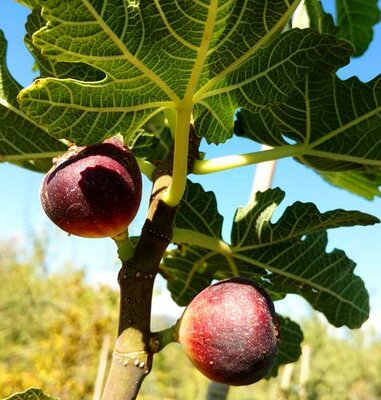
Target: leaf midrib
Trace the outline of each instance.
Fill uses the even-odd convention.
[[[379,106],[372,110],[360,116],[345,124],[325,135],[321,138],[314,141],[307,145],[312,149],[340,134],[349,131],[347,130],[355,126],[381,112],[381,103]]]
[[[358,311],[363,315],[367,314],[362,308],[358,306],[354,303],[349,300],[342,297],[337,293],[327,288],[309,280],[305,279],[300,276],[280,269],[270,265],[259,262],[241,254],[235,253],[233,257],[252,265],[253,265],[285,277],[318,290],[321,292],[327,293],[333,297],[338,299],[340,303],[344,303],[349,305]]]
[[[293,4],[290,5],[286,13],[285,12],[282,16],[267,34],[261,37],[250,50],[245,53],[212,78],[194,94],[193,99],[194,104],[198,103],[206,97],[205,93],[208,93],[210,88],[215,87],[218,83],[224,79],[226,75],[235,70],[252,56],[263,46],[268,42],[283,29],[289,19],[294,12],[301,0],[294,0]]]
[[[0,106],[4,106],[6,108],[10,111],[22,118],[26,120],[34,126],[46,132],[48,132],[48,130],[46,128],[39,125],[34,121],[31,119],[23,112],[19,109],[14,106],[6,100],[2,98],[0,98]]]
[[[336,227],[331,225],[327,225],[326,223],[322,222],[322,223],[313,225],[313,229],[306,231],[300,231],[300,229],[293,231],[293,234],[279,237],[278,239],[273,239],[273,233],[276,226],[272,225],[271,230],[271,241],[250,245],[244,246],[236,245],[231,247],[231,251],[234,253],[242,251],[247,251],[254,250],[286,242],[293,239],[297,239],[305,235],[310,235],[324,230],[325,231],[328,229],[333,229]],[[340,224],[346,221],[354,222],[353,217],[350,217],[346,220],[340,220]],[[335,228],[349,227],[347,225],[340,225]],[[380,221],[376,220],[373,222],[369,221],[369,224],[377,223]],[[360,224],[361,221],[355,221],[353,225]],[[299,219],[301,219],[302,215]]]
[[[167,102],[162,101],[149,103],[143,103],[139,105],[134,106],[116,107],[95,107],[90,105],[88,106],[84,106],[80,104],[74,103],[57,103],[47,100],[34,98],[33,101],[35,103],[47,103],[53,107],[59,107],[72,108],[78,110],[101,113],[104,112],[133,112],[145,110],[150,109],[154,109],[156,114],[159,107],[164,108],[169,108],[174,106],[174,103],[169,101]],[[34,125],[40,127],[40,125]]]

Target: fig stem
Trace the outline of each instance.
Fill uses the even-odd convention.
[[[119,257],[122,262],[127,261],[133,257],[135,250],[135,249],[131,241],[129,236],[128,231],[125,232],[119,235],[112,238],[116,244],[117,246],[117,252]]]
[[[150,342],[150,346],[151,350],[153,353],[157,353],[161,351],[164,347],[171,343],[178,342],[178,321],[176,324],[165,329],[157,332],[152,332],[152,337]]]

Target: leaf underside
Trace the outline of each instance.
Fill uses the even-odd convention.
[[[9,156],[29,154],[33,155],[41,153],[62,152],[68,148],[65,145],[49,135],[39,127],[32,122],[18,107],[16,97],[21,87],[12,77],[7,68],[5,60],[7,44],[3,33],[0,29],[0,161],[3,156]],[[31,155],[32,160],[15,163],[23,167],[39,171],[45,171],[51,167],[51,159],[45,160],[34,159]]]
[[[373,26],[380,22],[380,11],[377,0],[336,0],[337,21],[339,28],[339,35],[344,38],[352,42],[356,50],[355,55],[358,56],[362,55],[368,47],[373,38]]]
[[[323,178],[337,187],[345,189],[368,200],[372,200],[376,197],[381,197],[381,171],[378,173],[364,173],[353,171],[346,171],[344,172],[320,172]]]
[[[379,222],[375,217],[355,211],[336,210],[320,213],[314,204],[297,202],[287,208],[275,224],[271,222],[271,218],[284,197],[284,193],[278,188],[258,194],[248,206],[238,209],[232,229],[231,252],[227,255],[214,250],[180,242],[178,249],[170,251],[162,263],[161,271],[168,281],[168,287],[175,301],[181,305],[186,305],[197,293],[216,279],[223,279],[238,274],[257,281],[276,299],[282,298],[288,293],[300,294],[317,310],[321,311],[334,326],[346,325],[352,328],[359,327],[369,316],[368,294],[361,279],[354,274],[355,264],[340,250],[326,251],[327,243],[327,229],[348,226],[373,224]],[[198,218],[206,218],[216,212],[216,206],[212,202]],[[189,206],[179,210],[179,221],[183,218],[182,213],[186,214]],[[192,198],[185,197],[184,202],[192,205]]]
[[[274,105],[259,113],[250,113],[245,110],[239,113],[236,128],[236,134],[273,146],[286,145],[288,140],[307,145],[307,154],[310,149],[324,159],[325,155],[329,156],[326,168],[324,162],[315,161],[318,168],[325,168],[329,170],[340,170],[359,169],[363,165],[378,165],[381,155],[381,120],[380,116],[381,108],[381,78],[377,78],[366,84],[362,83],[355,77],[342,81],[333,76],[323,84],[319,73],[310,73],[304,82],[285,103]],[[306,155],[310,162],[314,165],[314,157]]]
[[[350,43],[322,33],[336,32],[323,10],[312,2],[307,2],[314,30],[292,30],[281,33],[298,2],[272,1],[231,2],[215,1],[200,3],[189,1],[178,4],[171,1],[143,1],[131,3],[120,0],[106,3],[94,1],[72,0],[64,4],[58,0],[34,1],[34,9],[28,20],[26,43],[36,59],[42,77],[19,95],[20,106],[38,126],[43,126],[53,137],[67,139],[79,145],[97,142],[115,134],[123,134],[127,143],[136,143],[141,153],[167,143],[161,137],[144,130],[149,121],[165,109],[192,105],[196,131],[209,142],[222,143],[232,136],[234,117],[238,108],[243,112],[245,129],[235,128],[236,133],[270,145],[285,145],[286,139],[306,143],[309,151],[299,160],[318,170],[341,171],[351,169],[363,174],[379,174],[380,135],[379,88],[377,81],[366,85],[353,79],[342,83],[333,73],[348,62],[353,50]],[[349,21],[360,21],[354,3],[348,0]],[[358,136],[365,128],[366,133],[359,142]],[[24,147],[32,146],[26,141]]]
[[[331,172],[331,181],[334,181],[334,173],[353,171],[363,180],[369,180],[370,175],[381,174],[381,78],[376,78],[368,83],[362,83],[355,77],[342,81],[333,75],[329,81],[322,82],[320,73],[316,72],[308,75],[303,83],[285,103],[273,105],[258,113],[253,113],[243,110],[238,114],[235,126],[235,134],[272,146],[285,146],[291,141],[305,146],[305,155],[298,157],[298,161],[313,168],[318,172]],[[378,192],[377,180],[373,179],[372,193]],[[341,178],[341,186],[350,190]]]
[[[175,226],[178,228],[194,230],[217,238],[221,238],[222,232],[223,218],[217,209],[217,201],[214,192],[205,192],[201,185],[188,180],[186,190],[176,215]]]
[[[293,30],[280,34],[299,1],[289,4],[285,1],[218,2],[200,3],[189,1],[174,5],[174,1],[140,1],[136,8],[121,0],[108,3],[73,0],[64,4],[57,0],[40,1],[43,6],[43,18],[49,22],[45,27],[36,12],[29,20],[27,28],[29,32],[27,43],[34,54],[44,77],[22,92],[20,98],[21,107],[34,120],[57,138],[65,138],[80,144],[94,143],[117,133],[128,137],[136,132],[153,116],[164,109],[191,105],[194,109],[195,126],[199,135],[205,137],[208,142],[221,143],[231,137],[235,112],[240,106],[255,112],[275,102],[284,101],[299,81],[304,80],[304,74],[318,65],[329,73],[348,62],[352,49],[348,43],[312,31]]]

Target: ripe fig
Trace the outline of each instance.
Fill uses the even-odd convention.
[[[115,236],[124,232],[134,218],[140,205],[142,188],[142,183],[140,171],[134,156],[130,150],[124,146],[120,140],[113,138],[102,143],[83,147],[72,146],[62,157],[55,160],[54,165],[44,178],[40,191],[40,195],[43,208],[49,218],[64,231],[77,236],[97,238]]]
[[[230,385],[246,385],[251,384],[263,378],[270,370],[276,358],[278,341],[278,324],[275,313],[273,302],[263,288],[252,281],[244,278],[233,278],[218,282],[199,293],[186,308],[181,318],[178,329],[179,341],[188,356],[197,369],[210,379],[222,383]]]

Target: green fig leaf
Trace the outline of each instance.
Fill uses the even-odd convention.
[[[238,209],[232,231],[232,247],[235,251],[233,256],[257,267],[261,265],[265,272],[263,284],[270,292],[299,294],[307,300],[315,309],[322,312],[332,325],[339,326],[346,325],[351,328],[359,327],[369,316],[369,299],[363,281],[354,274],[355,263],[347,257],[343,251],[335,249],[327,253],[327,229],[346,226],[374,224],[380,222],[376,217],[356,211],[347,211],[339,209],[321,213],[314,204],[297,202],[287,208],[277,222],[272,223],[271,218],[285,195],[279,188],[263,192],[259,192],[248,206]]]
[[[213,271],[220,271],[224,266],[228,267],[224,257],[217,253],[213,252],[194,246],[185,246],[181,245],[178,249],[168,251],[161,264],[160,269],[160,273],[167,281],[167,287],[170,292],[173,299],[179,306],[185,306],[201,291],[210,285],[213,279]]]
[[[56,154],[60,154],[66,150],[67,146],[49,135],[32,121],[28,116],[19,109],[16,98],[21,87],[14,79],[11,75],[6,65],[6,53],[7,43],[2,31],[0,29],[0,161],[11,161],[20,166],[34,170],[43,172],[49,169],[52,163],[52,157]]]
[[[377,197],[381,197],[381,167],[379,173],[350,171],[338,172],[320,172],[320,175],[328,182],[338,187],[369,200],[373,200]]]
[[[165,156],[170,150],[172,148],[173,140],[169,129],[164,127],[149,131],[143,129],[138,131],[124,142],[133,152],[136,157],[147,160],[153,163],[164,158]]]
[[[356,50],[355,55],[360,56],[365,52],[373,38],[373,29],[374,25],[380,22],[380,11],[377,0],[336,0],[337,23],[339,27],[339,36],[352,42]]]
[[[194,183],[188,180],[185,192],[176,215],[175,224],[175,228],[188,229],[203,233],[210,236],[221,238],[222,233],[223,217],[218,211],[216,198],[214,192],[206,192],[199,183]]]
[[[179,243],[178,248],[167,252],[167,254],[162,263],[160,271],[168,281],[168,287],[172,294],[173,299],[180,305],[185,305],[189,303],[196,294],[209,285],[216,274],[225,266],[232,272],[226,262],[224,257],[217,253],[194,246],[189,246]],[[192,182],[188,179],[186,190],[183,197],[176,215],[175,224],[175,231],[182,230],[196,231],[204,234],[210,237],[221,238],[223,218],[218,212],[216,199],[213,192],[206,192],[200,184]]]
[[[272,146],[287,146],[290,141],[295,142],[300,148],[301,155],[296,159],[313,168],[318,172],[334,172],[353,171],[361,174],[378,173],[381,169],[381,78],[376,78],[368,83],[362,83],[356,77],[343,81],[333,75],[329,80],[323,81],[319,72],[309,73],[305,81],[285,103],[273,105],[267,109],[257,113],[252,113],[242,109],[238,114],[235,129],[235,134]]]
[[[46,23],[41,14],[41,9],[37,7],[32,10],[27,19],[26,28],[27,33],[24,40],[27,47],[33,56],[34,58],[41,77],[49,77],[53,76],[60,79],[70,78],[85,81],[97,81],[104,78],[104,73],[100,70],[92,67],[84,63],[72,62],[74,63],[62,62],[58,62],[44,55],[33,43],[32,34],[41,29]]]
[[[335,35],[333,36],[338,36],[339,29],[335,26],[334,20],[331,14],[325,12],[321,2],[314,0],[304,0],[304,1],[295,14],[294,14],[292,22],[293,26],[307,26],[321,33]]]
[[[163,261],[161,269],[163,274],[168,280],[168,286],[175,300],[183,305],[202,289],[215,279],[222,279],[234,276],[244,276],[260,283],[269,293],[274,300],[282,298],[288,293],[294,293],[303,297],[317,310],[323,313],[332,325],[339,326],[346,325],[351,328],[359,327],[367,319],[369,312],[369,297],[362,280],[354,274],[355,263],[347,257],[343,251],[335,249],[327,253],[327,229],[357,225],[370,225],[380,222],[376,217],[356,211],[336,210],[321,213],[314,204],[297,202],[286,208],[283,214],[274,224],[270,221],[284,197],[284,192],[277,188],[263,192],[258,192],[248,205],[237,210],[232,229],[231,245],[221,246],[221,239],[193,230],[179,236],[182,240],[176,241],[179,247],[169,252]]]
[[[303,333],[299,325],[295,322],[290,319],[290,318],[277,315],[279,322],[280,338],[279,336],[278,354],[276,360],[272,368],[267,377],[273,377],[277,375],[280,366],[297,361],[300,356],[302,351],[301,346],[303,339]]]
[[[315,68],[324,69],[328,74],[348,62],[352,49],[349,43],[311,30],[303,31],[296,29],[281,33],[299,1],[277,0],[269,3],[260,1],[240,2],[204,2],[183,1],[180,13],[171,0],[130,2],[119,0],[107,4],[76,0],[64,3],[58,0],[40,0],[42,16],[47,23],[40,29],[41,23],[36,14],[29,21],[29,45],[36,57],[43,76],[21,92],[19,99],[21,107],[37,124],[46,128],[55,138],[64,138],[81,145],[97,142],[116,134],[122,134],[126,140],[137,132],[155,115],[166,109],[193,109],[194,122],[198,135],[205,137],[208,142],[221,143],[231,137],[234,115],[239,106],[255,112],[275,102],[284,101],[299,82],[304,80],[305,72]],[[30,36],[33,29],[37,29],[31,43]]]

